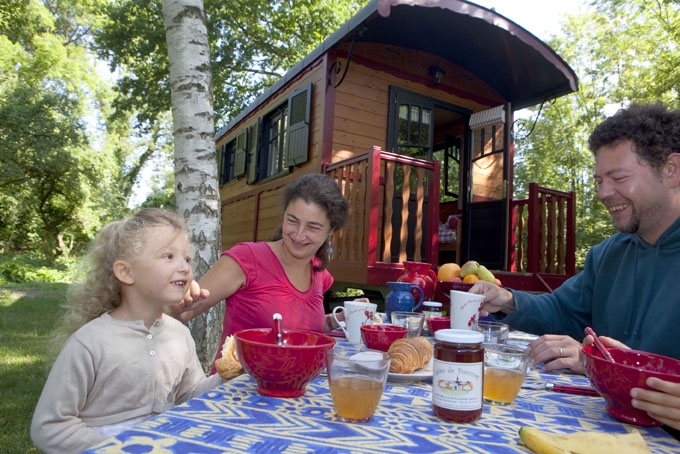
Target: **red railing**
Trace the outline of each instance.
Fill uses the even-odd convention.
[[[383,151],[378,147],[374,147],[367,152],[342,161],[325,165],[323,171],[334,179],[342,189],[350,207],[347,227],[335,235],[334,241],[336,253],[330,267],[336,279],[349,282],[381,285],[390,280],[394,280],[403,270],[402,262],[407,260],[436,263],[438,232],[439,177],[440,165],[439,161],[426,161]]]
[[[563,192],[542,187],[535,183],[530,183],[528,199],[512,201],[511,206],[513,217],[514,247],[512,250],[510,271],[564,275],[570,276],[575,274],[575,197],[573,192]]]
[[[440,161],[426,161],[383,151],[377,146],[367,152],[339,162],[327,164],[321,169],[337,182],[349,203],[348,225],[341,231],[336,232],[333,239],[334,255],[329,267],[336,281],[352,283],[384,286],[386,282],[394,280],[403,272],[402,262],[409,260],[438,264],[439,187]],[[550,291],[575,272],[575,213],[574,194],[541,187],[532,182],[529,187],[529,199],[511,201],[512,217],[511,260],[507,271],[515,272],[513,278],[526,277],[540,282],[527,284],[525,288]]]

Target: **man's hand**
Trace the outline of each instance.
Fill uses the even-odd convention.
[[[577,341],[569,336],[563,335],[543,335],[529,344],[532,361],[536,364],[544,363],[544,371],[550,371],[560,369],[569,369],[577,373],[585,374],[585,369],[580,355],[581,349],[581,344]]]
[[[482,281],[477,281],[468,292],[472,293],[486,296],[485,297],[481,315],[485,317],[489,313],[501,312],[508,314],[515,310],[513,293],[493,283]]]
[[[629,349],[631,348],[619,341],[609,337],[605,336],[597,336],[605,347],[612,348]],[[583,347],[588,346],[593,344],[594,340],[591,335],[587,335],[583,341]]]
[[[609,337],[605,336],[597,336],[605,347],[612,348],[629,349],[631,348],[619,341]],[[584,338],[582,346],[585,347],[593,344],[594,340],[593,336],[587,334],[585,338]],[[582,347],[579,351],[579,362],[583,365],[584,371],[585,374],[585,360],[583,356],[583,352]]]
[[[630,393],[633,407],[647,412],[649,416],[675,429],[680,430],[680,383],[674,383],[654,377],[648,377],[645,384],[657,391],[646,390],[639,388],[633,388]]]

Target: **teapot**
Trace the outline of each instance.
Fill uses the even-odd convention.
[[[424,300],[424,295],[422,290],[419,286],[406,282],[387,282],[387,284],[391,290],[387,295],[385,299],[385,307],[387,322],[391,321],[391,313],[395,311],[412,312],[417,311],[421,307]],[[418,296],[418,301],[416,302],[411,292],[415,292]]]
[[[415,285],[421,288],[424,295],[424,300],[431,300],[434,296],[437,280],[438,282],[437,275],[431,268],[431,263],[403,261],[404,273],[397,278],[397,282],[407,282]],[[412,292],[414,299],[418,298],[418,294],[412,290]]]

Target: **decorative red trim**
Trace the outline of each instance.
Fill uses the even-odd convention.
[[[440,184],[441,162],[438,160],[433,160],[434,168],[431,177],[431,181],[428,185],[428,207],[427,212],[428,220],[427,233],[429,233],[429,242],[427,249],[429,255],[425,261],[431,263],[436,267],[438,263],[439,242],[438,238],[439,226],[440,196]]]
[[[378,194],[380,194],[380,187],[381,183],[380,179],[381,167],[380,163],[381,151],[381,147],[373,146],[369,155],[367,171],[370,179],[370,186],[369,190],[371,195],[369,202],[370,204],[368,208],[369,212],[364,228],[368,234],[367,256],[367,265],[369,268],[375,265],[378,248],[378,226],[380,213],[379,212],[379,205]],[[368,275],[371,274],[369,270]]]

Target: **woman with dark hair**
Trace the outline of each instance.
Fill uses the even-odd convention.
[[[323,294],[332,286],[333,278],[326,269],[332,252],[331,239],[333,233],[344,227],[347,218],[348,206],[337,184],[330,177],[320,174],[309,174],[301,177],[286,186],[283,192],[283,222],[268,242],[242,242],[225,251],[212,268],[198,282],[199,288],[208,290],[210,295],[197,301],[176,316],[184,323],[225,299],[226,305],[221,343],[236,331],[249,328],[271,327],[273,313],[282,314],[286,329],[300,329],[321,332],[332,330],[337,327],[332,317],[324,314]],[[177,311],[185,308],[181,304],[172,308]],[[218,352],[216,360],[222,353]]]

